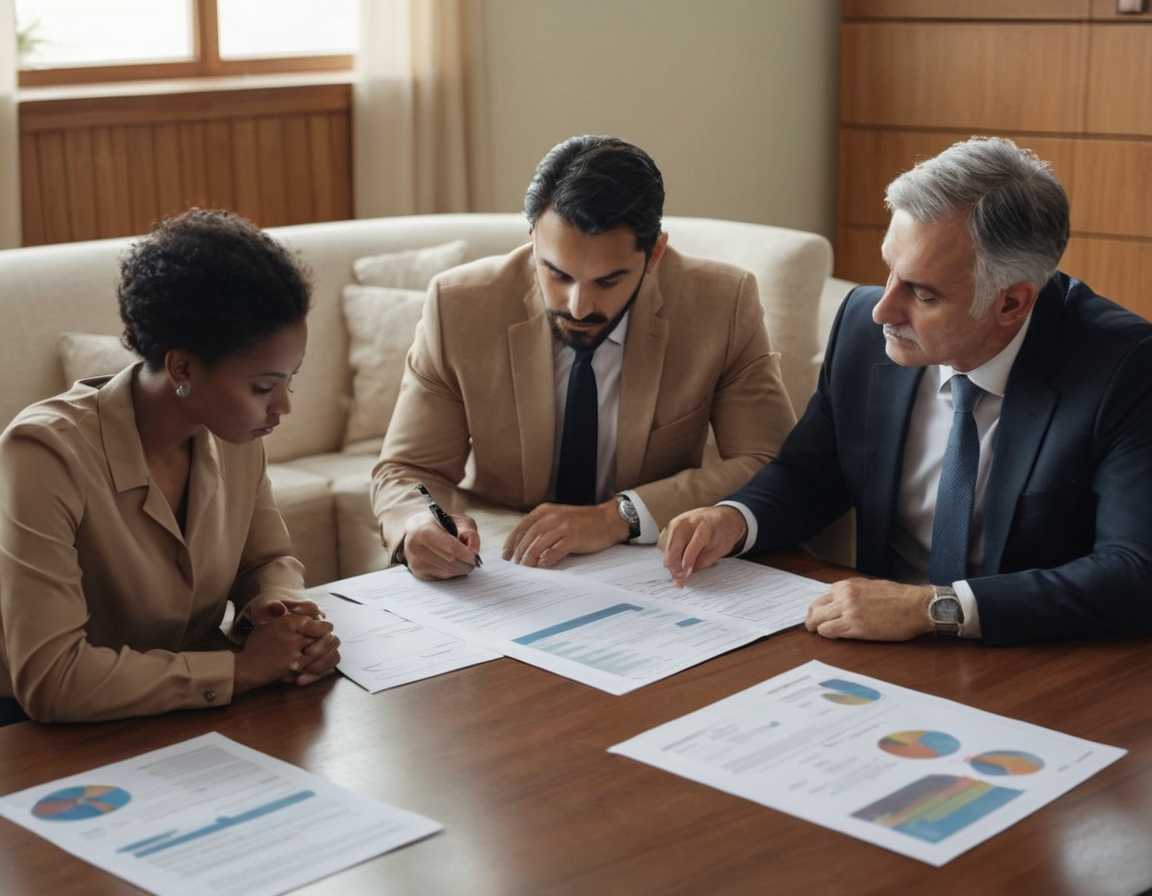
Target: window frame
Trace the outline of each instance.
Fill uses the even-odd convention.
[[[167,80],[264,74],[298,73],[352,70],[354,58],[352,54],[296,56],[227,60],[220,59],[218,20],[216,0],[192,0],[194,59],[185,61],[117,64],[26,69],[18,70],[18,87],[78,85],[141,80]]]

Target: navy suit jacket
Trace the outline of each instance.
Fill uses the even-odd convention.
[[[968,579],[977,600],[983,639],[988,643],[1152,633],[1152,324],[1092,292],[1085,284],[1058,273],[1038,297],[1026,337],[1007,381],[986,492],[983,574]],[[848,294],[832,329],[816,393],[777,457],[731,498],[748,506],[759,521],[753,553],[778,549],[808,539],[851,507],[857,510],[857,567],[870,576],[893,578],[892,538],[905,440],[922,368],[899,366],[887,357],[882,329],[870,317],[883,292],[877,287],[860,287]]]

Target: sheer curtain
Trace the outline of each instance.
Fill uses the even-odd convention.
[[[475,160],[470,157],[470,77],[467,0],[362,0],[360,51],[357,56],[353,109],[354,207],[357,217],[473,210],[476,204],[474,181]]]
[[[17,112],[15,98],[17,61],[16,56],[16,34],[14,0],[0,0],[0,249],[15,247],[21,244],[18,135]]]

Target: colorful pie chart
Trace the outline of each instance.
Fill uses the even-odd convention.
[[[872,703],[879,699],[882,695],[877,690],[857,683],[841,679],[831,679],[820,683],[821,687],[827,688],[829,692],[822,694],[825,700],[844,705],[860,705]]]
[[[37,818],[53,821],[76,821],[90,819],[113,812],[128,803],[132,799],[128,792],[118,787],[99,785],[75,786],[57,791],[39,800],[32,809],[32,814]]]
[[[911,759],[934,759],[954,753],[960,748],[960,742],[953,736],[943,732],[927,730],[911,730],[888,735],[878,742],[879,747],[890,754]]]
[[[995,750],[970,757],[968,761],[975,770],[983,774],[1000,776],[1007,775],[1022,775],[1031,774],[1039,771],[1046,765],[1041,758],[1027,752],[1011,750]]]

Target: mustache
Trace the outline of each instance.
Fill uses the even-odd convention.
[[[583,318],[577,319],[570,312],[557,310],[552,312],[555,318],[562,319],[571,323],[583,325],[590,324],[603,324],[608,322],[608,318],[604,315],[599,313],[593,313]]]
[[[915,332],[909,327],[883,325],[883,332],[886,337],[893,338],[918,344]]]

